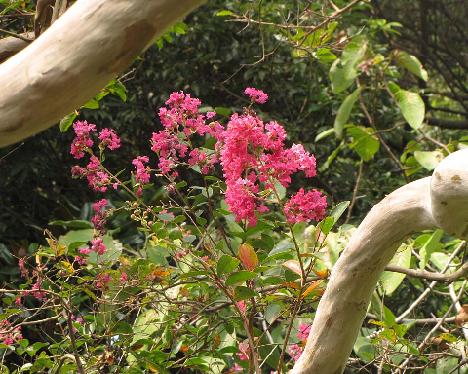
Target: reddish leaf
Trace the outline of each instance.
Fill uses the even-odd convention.
[[[249,244],[245,243],[239,247],[238,255],[240,260],[242,264],[247,270],[252,271],[257,267],[258,263],[258,258],[253,247]]]
[[[296,260],[289,260],[285,262],[282,265],[300,276],[302,276],[302,272],[301,270],[300,263]]]
[[[322,282],[322,280],[320,280],[318,281],[312,282],[303,293],[302,292],[301,298],[304,298],[317,288]]]

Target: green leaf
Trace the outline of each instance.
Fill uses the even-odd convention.
[[[219,11],[215,14],[215,15],[219,17],[221,17],[232,16],[236,14],[229,10],[221,10]]]
[[[336,131],[332,128],[321,132],[316,136],[314,141],[317,142],[329,136],[335,132]]]
[[[391,92],[392,92],[397,103],[401,111],[403,116],[408,123],[413,129],[417,130],[421,126],[424,119],[425,113],[425,106],[424,102],[419,94],[404,90],[402,90],[399,86],[392,82],[388,84]]]
[[[238,301],[249,299],[258,295],[258,293],[251,289],[247,287],[243,286],[237,286],[235,290],[235,300]]]
[[[72,220],[68,221],[60,220],[57,220],[49,222],[49,225],[62,226],[68,229],[80,230],[81,229],[91,229],[94,227],[92,223],[88,221],[84,220]]]
[[[439,151],[415,151],[414,153],[414,157],[419,164],[423,167],[429,170],[433,170],[444,158],[443,152]]]
[[[444,231],[440,229],[434,230],[434,232],[424,244],[419,251],[420,259],[419,267],[422,269],[426,266],[430,258],[432,253],[437,251],[442,248],[441,240],[444,233]]]
[[[245,270],[241,270],[230,275],[227,279],[225,283],[227,286],[231,286],[237,284],[242,283],[246,281],[251,280],[259,276],[255,273],[250,271]]]
[[[350,148],[354,150],[361,157],[363,161],[370,161],[374,156],[380,147],[380,143],[377,137],[373,133],[373,129],[359,126],[353,126],[348,127],[347,132],[348,136],[353,137],[353,141],[350,145]]]
[[[228,255],[222,255],[218,261],[216,268],[216,271],[219,276],[224,275],[222,274],[230,273],[236,269],[240,263],[238,259]]]
[[[394,53],[397,64],[405,68],[410,72],[424,81],[428,81],[428,73],[423,67],[420,61],[414,56],[407,53],[399,50]]]
[[[384,291],[386,295],[391,295],[399,286],[403,281],[406,275],[401,273],[384,271],[381,276],[380,280]],[[411,262],[411,256],[412,246],[405,243],[403,243],[399,248],[389,264],[409,269]]]
[[[92,99],[82,106],[82,108],[93,109],[99,109],[99,101],[94,98]]]
[[[345,98],[339,108],[336,115],[334,123],[334,130],[337,138],[340,139],[342,138],[344,125],[346,124],[349,118],[352,109],[362,90],[362,87],[360,87]]]
[[[73,112],[69,114],[62,119],[59,124],[59,128],[61,132],[65,132],[70,128],[77,116],[76,112]]]
[[[348,44],[344,50],[341,58],[334,61],[330,70],[329,74],[332,85],[332,89],[333,93],[339,93],[351,86],[358,74],[357,66],[364,57],[367,49],[367,41],[363,38],[356,38]]]

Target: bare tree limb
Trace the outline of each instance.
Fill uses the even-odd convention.
[[[369,301],[381,274],[395,253],[400,244],[411,234],[426,229],[442,228],[454,237],[464,238],[468,237],[468,148],[451,154],[438,165],[432,176],[418,180],[402,187],[390,194],[372,209],[353,235],[348,245],[333,268],[328,285],[318,307],[307,343],[303,353],[292,370],[293,374],[318,373],[339,374],[344,371],[346,363],[366,314]]]
[[[24,38],[19,38],[15,36],[12,36],[0,39],[0,63],[1,63],[10,57],[13,56],[28,46],[34,37],[34,33],[27,33],[19,34]],[[24,40],[28,38],[30,40]]]
[[[421,270],[409,269],[393,265],[387,265],[385,268],[386,271],[396,272],[400,273],[405,274],[411,277],[430,280],[450,283],[467,276],[468,272],[468,263],[466,263],[456,271],[452,273],[448,274],[438,273]]]
[[[0,94],[0,146],[11,144],[46,129],[90,99],[113,78],[126,69],[136,56],[150,46],[155,38],[166,30],[169,26],[201,4],[203,0],[114,0],[80,0],[73,5],[34,42],[26,48],[0,65],[0,80],[2,87]]]
[[[427,117],[429,118],[426,118],[428,124],[432,126],[436,126],[447,129],[460,130],[464,130],[468,129],[468,120],[452,120],[437,118],[431,117]]]

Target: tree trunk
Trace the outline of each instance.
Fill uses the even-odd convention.
[[[343,372],[365,316],[371,296],[381,274],[401,243],[411,234],[426,229],[442,228],[450,234],[460,238],[466,238],[468,234],[468,148],[449,155],[435,170],[433,176],[418,180],[398,189],[374,206],[352,237],[348,245],[334,267],[326,290],[319,304],[304,352],[292,370],[293,374],[339,374]]]
[[[152,44],[153,40],[172,24],[201,4],[204,0],[79,0],[34,42],[23,50],[0,65],[0,81],[2,85],[0,92],[0,146],[9,145],[48,128],[66,115],[85,103],[110,81],[131,64],[135,57]]]

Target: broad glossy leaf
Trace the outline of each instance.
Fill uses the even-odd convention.
[[[246,281],[254,279],[258,276],[256,273],[249,271],[245,270],[241,270],[232,274],[227,278],[225,283],[228,287],[233,285],[242,283]]]
[[[220,276],[224,274],[230,273],[235,270],[238,266],[240,262],[239,260],[231,256],[227,255],[222,255],[218,261],[216,268],[216,273]]]
[[[347,130],[348,135],[353,138],[353,142],[350,144],[350,148],[354,150],[361,157],[363,161],[370,161],[374,156],[380,147],[380,143],[377,137],[373,133],[373,129],[359,126],[350,126]]]
[[[414,157],[419,164],[423,167],[429,170],[433,170],[444,158],[443,152],[435,150],[437,151],[415,151],[414,153]]]
[[[398,105],[401,111],[403,116],[408,123],[413,129],[417,130],[421,126],[424,119],[425,113],[425,105],[422,99],[419,94],[401,89],[399,86],[394,83],[389,83],[389,88],[393,94]]]
[[[400,50],[398,50],[394,53],[397,64],[405,68],[410,72],[424,81],[428,81],[428,73],[423,67],[420,61],[416,57],[405,52]]]
[[[241,245],[240,245],[238,253],[238,255],[242,264],[246,269],[251,271],[255,269],[257,267],[258,263],[258,258],[256,253],[254,249],[250,244],[246,243],[245,243]]]
[[[302,276],[302,272],[301,270],[300,263],[296,260],[289,260],[285,262],[282,265],[293,272],[299,275],[300,276]]]
[[[384,291],[386,295],[391,295],[399,286],[403,281],[406,275],[401,273],[393,272],[388,272],[386,271],[382,273],[380,280]],[[408,269],[411,263],[411,255],[412,245],[404,243],[399,248],[394,256],[390,262],[390,264]]]
[[[334,123],[334,130],[337,138],[340,139],[342,138],[344,126],[347,122],[349,118],[352,109],[356,101],[359,97],[360,92],[363,90],[361,86],[352,93],[346,97],[340,106],[337,112]]]

